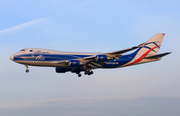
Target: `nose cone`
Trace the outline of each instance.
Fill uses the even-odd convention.
[[[9,58],[13,61],[14,60],[14,56],[13,55]]]

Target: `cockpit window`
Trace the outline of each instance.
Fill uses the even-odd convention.
[[[25,51],[25,49],[20,50],[23,51]]]

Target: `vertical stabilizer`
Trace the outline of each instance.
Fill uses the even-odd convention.
[[[146,42],[140,45],[142,46],[139,50],[138,54],[144,54],[148,55],[146,54],[153,55],[157,55],[161,46],[163,40],[165,35],[165,33],[158,33],[154,35],[151,39]]]
[[[137,64],[149,62],[154,61],[160,60],[159,58],[157,59],[151,59],[155,57],[151,57],[154,56],[158,54],[160,48],[165,35],[164,33],[158,33],[154,35],[151,39],[144,43],[140,45],[138,51],[137,49],[134,53],[130,54],[135,56],[134,57],[133,60],[128,63],[125,65],[123,66],[127,66]],[[143,59],[147,57],[148,57],[147,59]],[[162,54],[160,55],[164,55],[166,54]]]

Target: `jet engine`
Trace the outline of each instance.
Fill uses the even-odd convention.
[[[70,70],[72,71],[70,72],[75,73],[79,73],[84,70],[78,68],[74,68]]]
[[[56,73],[64,73],[71,70],[68,70],[70,69],[60,67],[56,67]]]
[[[68,66],[76,67],[82,64],[79,60],[71,60],[68,62]]]
[[[107,56],[105,55],[97,55],[95,58],[95,59],[97,62],[100,61],[106,61],[107,60]]]

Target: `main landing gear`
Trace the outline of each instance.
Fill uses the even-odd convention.
[[[94,73],[93,72],[92,70],[88,68],[89,69],[86,69],[84,74],[86,75],[90,75]]]
[[[79,76],[77,77],[81,77],[83,75],[81,75],[79,70],[75,73]]]
[[[90,75],[93,74],[93,71],[87,72],[85,70],[84,74],[86,75]],[[78,77],[81,77],[82,75],[83,74],[77,73]]]
[[[93,71],[89,68],[88,68],[84,70],[85,72],[84,73],[85,75],[89,75],[93,74]],[[78,72],[77,70],[76,75],[77,73],[78,77],[81,77],[82,76],[79,70]]]
[[[83,73],[86,75],[90,75],[93,74],[93,71],[91,71]]]
[[[79,77],[83,76],[79,73],[78,76]]]
[[[28,73],[29,72],[28,65],[24,65],[26,66],[26,73]]]

